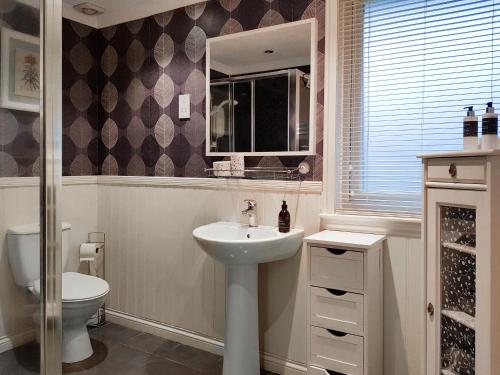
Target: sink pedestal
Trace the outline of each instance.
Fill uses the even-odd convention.
[[[230,265],[226,267],[227,274],[226,278],[227,282],[227,299],[224,354],[223,371],[223,375],[260,375],[259,337],[258,314],[258,264],[244,266]]]
[[[226,315],[223,375],[260,375],[259,335],[258,312],[258,264],[282,260],[294,256],[300,248],[304,232],[300,229],[293,229],[286,233],[279,232],[277,228],[261,226],[257,227],[250,227],[246,224],[226,222],[218,222],[196,228],[193,232],[193,236],[204,251],[215,259],[226,264],[226,307]]]

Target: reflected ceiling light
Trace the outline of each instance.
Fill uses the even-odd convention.
[[[86,15],[90,16],[94,16],[99,15],[104,13],[104,8],[102,8],[94,4],[87,2],[83,3],[81,3],[74,6],[74,9]]]

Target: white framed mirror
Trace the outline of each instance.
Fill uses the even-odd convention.
[[[269,155],[278,156],[315,155],[317,57],[317,20],[309,19],[207,39],[206,52],[206,152],[208,156],[225,156],[236,153],[248,156],[262,156]]]

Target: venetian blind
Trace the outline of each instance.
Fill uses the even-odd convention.
[[[492,100],[500,110],[500,0],[477,1],[469,0],[339,0],[340,86],[338,109],[340,123],[337,136],[338,183],[337,210],[404,216],[414,216],[420,213],[422,177],[421,164],[415,155],[428,151],[458,150],[462,148],[464,106],[473,105],[478,115],[484,113],[487,102]]]

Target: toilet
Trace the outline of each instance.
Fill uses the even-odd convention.
[[[63,332],[62,349],[62,358],[64,363],[72,363],[81,361],[91,356],[93,352],[86,324],[89,319],[102,306],[109,291],[109,285],[106,281],[96,277],[73,272],[63,272],[62,277],[62,328]],[[40,298],[40,229],[38,224],[30,224],[10,228],[7,233],[8,256],[10,265],[17,285],[25,287],[38,299]],[[71,227],[70,223],[62,223],[62,265],[63,271],[66,269],[69,252],[69,242]],[[37,311],[34,319],[36,324],[40,324]]]

